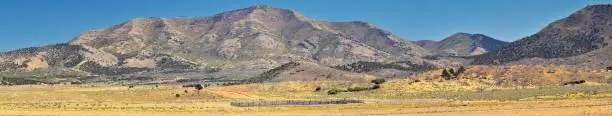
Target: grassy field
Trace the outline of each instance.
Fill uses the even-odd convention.
[[[442,79],[439,75],[440,70],[430,71],[411,77],[389,80],[385,83],[380,84],[380,88],[361,91],[343,92],[332,95],[327,94],[329,90],[349,90],[349,88],[369,88],[375,85],[367,81],[293,81],[225,86],[212,86],[199,90],[192,88],[185,88],[180,85],[142,85],[131,88],[127,86],[98,84],[72,85],[34,85],[0,86],[0,115],[59,115],[73,116],[90,115],[94,116],[103,115],[113,116],[122,115],[431,115],[435,116],[458,115],[472,116],[476,115],[547,116],[557,116],[561,115],[574,116],[582,115],[587,116],[607,116],[612,115],[612,85],[608,84],[612,78],[612,71],[575,67],[559,66],[555,67],[531,66],[474,66],[467,69],[464,74],[458,75],[458,79],[448,80]],[[318,105],[307,105],[252,107],[236,107],[229,104],[233,102],[249,103],[283,101],[320,101],[346,99],[363,101],[365,103]],[[586,83],[571,85],[562,85],[563,82],[584,79]]]
[[[130,88],[123,86],[99,85],[36,85],[4,86],[0,87],[0,112],[4,115],[125,115],[490,115],[494,113],[498,115],[588,115],[596,116],[612,115],[612,85],[602,84],[591,84],[564,86],[546,86],[513,88],[503,87],[492,87],[495,89],[481,90],[476,82],[471,80],[447,82],[425,81],[416,83],[405,80],[394,80],[384,84],[380,89],[356,92],[347,92],[329,96],[325,91],[332,88],[343,88],[359,86],[369,86],[369,83],[340,82],[332,81],[304,82],[290,82],[238,85],[233,86],[219,87],[214,86],[198,91],[193,88],[183,88],[179,85],[141,86]],[[308,106],[241,107],[230,106],[231,101],[283,100],[317,100],[340,99],[344,98],[365,100],[363,104],[322,105]],[[473,84],[469,86],[456,85],[465,82]],[[314,92],[315,87],[321,87],[322,91]],[[176,97],[177,93],[181,97]]]

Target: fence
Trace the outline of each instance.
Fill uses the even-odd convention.
[[[360,103],[364,103],[364,101],[362,100],[345,99],[341,99],[333,100],[335,99],[331,99],[329,100],[273,100],[267,101],[263,100],[255,101],[236,101],[229,103],[233,106],[240,107],[254,107],[273,106],[293,105],[316,105],[335,104],[341,104]]]

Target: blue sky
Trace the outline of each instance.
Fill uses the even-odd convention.
[[[597,4],[612,3],[612,0],[0,0],[0,51],[6,51],[19,48],[37,46],[65,42],[88,30],[108,27],[136,17],[210,16],[225,11],[261,4],[265,4],[282,8],[293,9],[313,19],[332,21],[352,21],[356,20],[370,22],[378,27],[389,31],[407,40],[420,40],[425,39],[438,40],[457,32],[480,33],[506,41],[513,41],[536,32],[552,21],[565,17],[588,4]]]

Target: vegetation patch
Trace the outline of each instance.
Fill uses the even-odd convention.
[[[584,80],[579,80],[575,81],[572,81],[564,83],[563,85],[572,85],[581,84],[587,82]]]
[[[334,88],[327,91],[329,92],[326,92],[330,95],[333,95],[344,92],[347,92],[347,90],[337,89],[338,88]]]
[[[341,99],[337,100],[333,99],[331,100],[284,100],[264,101],[235,101],[230,103],[230,105],[238,107],[256,107],[271,106],[275,106],[294,105],[318,105],[337,104],[343,104],[360,103],[364,103],[364,101],[362,100],[345,99]]]

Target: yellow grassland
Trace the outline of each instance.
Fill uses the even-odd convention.
[[[34,85],[0,86],[0,115],[59,115],[74,116],[89,115],[93,116],[104,115],[108,116],[127,115],[264,115],[395,115],[425,115],[444,116],[448,115],[483,116],[495,115],[522,116],[607,116],[612,115],[612,85],[603,82],[610,77],[610,72],[585,68],[558,66],[551,68],[547,66],[502,66],[498,67],[484,66],[476,66],[468,68],[465,74],[460,76],[460,80],[444,80],[438,77],[440,70],[426,72],[417,76],[400,79],[392,79],[381,85],[380,89],[356,92],[347,92],[329,96],[326,91],[333,88],[344,89],[351,87],[368,87],[374,85],[367,82],[333,81],[295,81],[225,86],[214,86],[198,91],[193,88],[184,88],[180,85],[140,86],[129,88],[125,86],[97,84],[77,85]],[[312,100],[345,99],[364,99],[364,104],[322,105],[304,106],[246,107],[232,107],[229,102],[245,100],[255,101],[260,100]],[[495,78],[504,78],[529,80],[529,84],[520,84],[509,82],[499,84]],[[583,79],[588,80],[586,84],[578,85],[558,85],[571,78]],[[521,69],[531,71],[524,74],[518,73]],[[314,90],[318,87],[323,88],[320,92]]]

